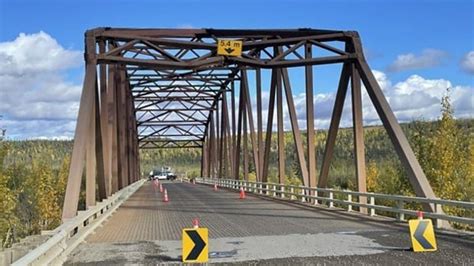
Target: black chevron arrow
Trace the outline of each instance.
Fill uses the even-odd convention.
[[[196,260],[199,256],[204,248],[205,248],[206,244],[196,230],[191,230],[187,231],[186,232],[194,243],[195,245],[191,251],[188,255],[186,259],[187,260]]]
[[[432,249],[434,248],[429,242],[423,235],[429,223],[428,221],[420,221],[420,222],[415,231],[413,236],[419,243],[424,249]]]
[[[223,49],[229,54],[231,54],[234,50],[235,49],[229,48],[225,48],[227,49]]]

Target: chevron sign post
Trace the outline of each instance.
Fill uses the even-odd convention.
[[[414,219],[409,221],[409,227],[413,250],[415,252],[420,252],[435,251],[437,250],[437,246],[432,221],[429,219]]]
[[[182,262],[194,262],[203,263],[208,261],[208,228],[189,228],[183,229],[182,236]]]

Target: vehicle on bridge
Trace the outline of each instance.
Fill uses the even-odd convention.
[[[174,180],[178,177],[173,173],[171,168],[164,166],[166,167],[161,167],[161,169],[157,169],[150,172],[149,176],[149,180],[156,180],[154,179],[161,180]]]
[[[172,172],[169,172],[167,175],[167,180],[175,180],[177,177],[177,175]]]

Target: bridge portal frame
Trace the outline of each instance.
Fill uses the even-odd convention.
[[[242,168],[244,179],[248,179],[249,162],[253,165],[258,181],[267,182],[273,126],[273,118],[276,109],[279,182],[285,181],[283,106],[285,97],[302,180],[305,186],[327,188],[329,171],[348,87],[351,91],[355,163],[358,192],[366,192],[365,155],[362,116],[361,88],[363,84],[393,144],[417,196],[435,198],[434,193],[364,56],[358,32],[309,29],[259,30],[193,29],[143,29],[97,28],[85,32],[85,75],[77,122],[72,156],[63,209],[63,221],[77,215],[84,165],[86,170],[86,207],[96,205],[96,199],[102,200],[140,179],[139,149],[154,148],[198,148],[202,150],[201,175],[205,177],[239,177]],[[313,90],[314,86],[313,65],[342,64],[341,72],[320,172],[317,180],[316,169]],[[288,68],[304,67],[306,101],[307,143],[304,147],[292,93]],[[221,38],[240,39],[243,43],[241,57],[217,56],[217,41]],[[262,72],[265,68],[271,70],[266,130],[263,132],[262,99]],[[256,130],[248,74],[255,70],[256,112]],[[252,161],[249,161],[248,137],[250,137]],[[360,197],[361,204],[367,199]]]

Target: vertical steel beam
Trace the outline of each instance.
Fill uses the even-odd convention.
[[[109,120],[108,94],[107,81],[107,64],[99,64],[100,94],[100,105],[101,133],[104,163],[104,175],[106,186],[106,195],[110,197],[112,190],[111,186],[112,174],[111,149],[111,139],[109,127],[110,127]],[[106,51],[106,44],[105,40],[99,40],[99,53],[103,55]]]
[[[227,178],[228,162],[228,158],[227,153],[228,155],[227,138],[228,138],[227,133],[227,129],[225,124],[223,124],[222,129],[222,136],[223,140],[222,143],[223,149],[222,147],[223,152],[222,156],[221,169],[220,177],[223,178]],[[221,121],[226,122],[227,122],[225,118]],[[225,113],[224,111],[223,109],[223,113]]]
[[[350,66],[348,63],[344,63],[342,69],[333,110],[332,115],[331,121],[326,142],[320,174],[318,182],[318,187],[324,188],[327,187],[328,181],[328,175],[331,162],[334,150],[335,143],[342,113],[347,90],[350,76]]]
[[[209,174],[211,178],[215,178],[215,170],[214,172],[215,166],[215,155],[216,157],[215,150],[215,137],[214,118],[214,113],[212,110],[209,115],[211,120],[210,121],[209,128],[210,132],[209,145]]]
[[[136,130],[136,117],[134,107],[133,97],[132,99],[130,103],[131,111],[131,141],[133,158],[132,162],[133,164],[133,182],[137,182],[140,177],[140,175],[137,170],[138,168],[138,154],[136,148],[136,141],[137,137],[135,132]]]
[[[97,75],[95,53],[95,38],[91,32],[86,32],[86,71],[81,98],[76,128],[69,172],[64,201],[62,216],[63,221],[76,216],[81,186],[81,180],[84,168],[86,148],[87,142],[89,138],[90,119],[92,115],[92,109],[94,105],[94,91]]]
[[[123,163],[125,155],[124,146],[124,126],[125,128],[124,121],[125,123],[123,108],[124,101],[123,76],[124,78],[123,72],[121,66],[117,66],[115,75],[116,81],[115,79],[116,87],[116,100],[117,124],[117,151],[118,173],[118,188],[121,189],[126,186],[125,178],[124,163]]]
[[[137,122],[135,110],[135,104],[132,97],[132,100],[131,104],[132,112],[132,138],[133,151],[134,161],[134,168],[133,166],[134,171],[135,179],[134,181],[138,181],[140,178],[140,174],[138,170],[138,165],[139,157],[138,159],[137,139]]]
[[[130,149],[131,157],[130,161],[131,167],[130,173],[132,182],[136,182],[139,179],[140,175],[137,169],[138,167],[138,154],[136,148],[136,138],[137,140],[136,133],[136,119],[133,98],[130,89],[129,111],[130,109],[130,133],[129,137]]]
[[[245,102],[248,120],[250,132],[249,132],[251,140],[253,156],[255,169],[256,171],[256,179],[260,181],[260,169],[258,159],[258,149],[255,137],[255,132],[253,116],[252,105],[249,90],[247,73],[245,69],[244,68],[242,71],[242,81],[241,81],[243,86],[241,87],[244,91]]]
[[[216,99],[217,103],[216,104],[215,117],[216,141],[215,150],[213,151],[215,154],[215,171],[214,169],[217,178],[219,174],[220,156],[219,152],[221,143],[220,140],[221,140],[220,133],[220,118],[219,101],[220,100]]]
[[[210,136],[210,132],[208,129],[208,133],[206,137],[206,157],[206,162],[205,167],[206,165],[205,171],[206,169],[206,175],[207,177],[211,177],[210,168],[211,170],[211,147]],[[210,130],[210,125],[209,128]]]
[[[132,111],[133,100],[130,85],[128,81],[128,77],[127,77],[125,85],[126,85],[126,101],[127,119],[126,117],[127,130],[126,134],[127,140],[126,139],[127,147],[128,172],[128,184],[130,184],[134,182],[135,175],[134,172],[134,160],[132,132],[133,110]]]
[[[263,157],[264,153],[263,148],[263,136],[262,129],[263,131],[262,120],[262,104],[261,81],[261,70],[260,68],[256,68],[256,84],[257,118],[257,131],[258,153],[258,164],[259,172],[257,175],[257,181],[261,181],[263,173]]]
[[[219,169],[218,173],[219,178],[223,178],[224,164],[224,152],[225,146],[224,148],[225,138],[225,118],[224,105],[223,100],[220,105],[221,112],[220,113],[220,130],[219,149]],[[217,105],[217,108],[219,108],[219,105]]]
[[[236,112],[235,95],[235,82],[234,79],[231,83],[231,114],[232,132],[231,137],[232,135],[232,151],[234,151],[235,152],[231,152],[232,172],[233,176],[236,172],[236,163],[235,163],[237,159],[235,155],[236,147],[236,117],[235,110]],[[234,176],[234,178],[238,178],[236,177]],[[237,166],[238,168],[238,163]]]
[[[201,163],[200,176],[203,177],[208,177],[206,170],[206,156],[207,158],[206,150],[206,146],[207,144],[205,140],[203,140],[201,150],[201,156],[200,165]]]
[[[355,163],[356,165],[356,174],[358,191],[363,193],[367,192],[366,183],[366,171],[364,143],[364,137],[362,115],[361,85],[360,81],[360,77],[357,69],[356,68],[355,64],[351,64],[351,81],[352,103],[353,128],[354,140]],[[359,202],[363,204],[367,204],[367,198],[363,196],[359,196]],[[367,213],[367,208],[360,207],[360,213]]]
[[[267,124],[264,151],[263,161],[262,178],[262,182],[268,182],[268,172],[270,155],[271,145],[271,141],[273,125],[273,120],[275,105],[275,101],[277,73],[278,72],[276,69],[272,69],[269,97]]]
[[[98,190],[98,196],[99,200],[107,199],[107,190],[106,192],[107,183],[105,175],[105,171],[104,164],[105,160],[104,155],[102,137],[101,133],[102,127],[101,122],[102,124],[100,109],[99,98],[99,94],[97,82],[96,82],[94,110],[94,119],[95,123],[94,128],[95,143],[94,144],[95,151],[94,157],[95,155],[96,173],[96,179]]]
[[[224,154],[225,160],[224,158],[225,168],[225,178],[227,178],[232,175],[231,174],[231,169],[232,171],[231,164],[231,158],[232,152],[230,151],[231,145],[231,138],[229,116],[228,105],[227,96],[227,92],[223,92],[223,103],[224,109],[223,109],[225,124],[225,135],[224,150]]]
[[[201,152],[200,167],[200,176],[203,177],[207,177],[205,173],[205,144],[203,141],[203,144],[201,148]]]
[[[215,169],[216,177],[220,178],[219,173],[219,169],[221,164],[221,160],[220,155],[219,153],[222,142],[221,143],[222,138],[221,133],[221,123],[220,118],[221,118],[220,114],[221,112],[220,107],[219,100],[217,99],[215,115],[216,136],[215,155],[216,153],[215,160]]]
[[[311,65],[307,65],[305,68],[305,74],[306,96],[306,107],[307,129],[307,145],[308,167],[308,175],[309,181],[308,185],[311,187],[317,187],[316,170],[315,138],[314,119],[314,110],[313,87],[313,69]],[[305,58],[308,59],[312,58],[312,45],[309,43],[305,43]]]
[[[92,111],[89,121],[89,137],[87,142],[86,153],[86,206],[87,209],[96,205],[96,157],[95,155],[96,149],[95,143],[96,141],[96,112],[97,112],[95,104],[96,100],[96,86],[94,89],[94,103],[91,107]]]
[[[126,130],[125,134],[126,142],[125,140],[126,147],[127,173],[127,185],[133,183],[133,175],[132,173],[133,169],[132,162],[133,158],[132,160],[133,153],[132,155],[131,136],[131,120],[132,122],[131,113],[131,93],[127,75],[126,74],[125,83],[125,107],[126,113],[125,111],[126,119]]]
[[[276,78],[276,85],[277,89],[276,93],[277,99],[277,116],[278,150],[278,169],[279,183],[282,184],[285,182],[285,146],[284,139],[283,104],[283,93],[281,72],[278,68]]]
[[[129,118],[130,113],[129,110],[129,84],[128,82],[125,68],[124,67],[121,73],[122,77],[122,87],[123,93],[122,98],[123,124],[123,158],[122,163],[124,167],[124,171],[125,175],[124,176],[125,186],[128,186],[130,183],[130,167],[129,162],[130,164],[129,156],[130,158],[129,135],[130,131],[129,130],[130,119]]]
[[[244,100],[243,91],[244,90],[240,89],[239,98],[239,104],[237,121],[237,125],[235,153],[235,163],[235,171],[234,176],[235,174],[235,179],[240,179],[239,173],[240,169],[240,157],[241,141],[242,121],[244,110]]]
[[[244,109],[242,113],[243,125],[243,141],[242,146],[243,146],[242,150],[243,156],[243,179],[247,181],[248,181],[249,160],[248,157],[248,147],[247,128],[247,114]],[[246,101],[246,97],[244,97],[243,102],[244,100],[244,105],[247,105]],[[245,94],[245,89],[241,87],[241,89]]]
[[[108,121],[109,127],[109,134],[110,138],[109,142],[111,153],[111,173],[112,171],[111,180],[111,194],[115,193],[121,188],[121,184],[119,170],[118,134],[118,106],[117,102],[118,98],[117,96],[118,86],[117,80],[118,78],[116,65],[109,65],[108,80],[108,109],[109,117]],[[114,46],[109,46],[109,49],[113,47]]]
[[[204,176],[207,177],[211,177],[210,174],[210,162],[211,164],[210,155],[210,125],[205,139],[204,145],[205,149],[204,148],[205,153],[204,160]]]
[[[121,148],[121,159],[120,164],[122,168],[122,177],[123,187],[128,186],[128,157],[127,134],[128,124],[127,117],[128,119],[127,100],[127,84],[125,68],[124,66],[120,66],[121,70],[120,73],[121,79],[120,77],[121,82],[120,91],[121,89],[120,98],[120,117],[121,129],[120,134],[121,140],[120,144]]]
[[[133,107],[134,119],[134,144],[135,148],[136,164],[136,169],[137,181],[141,178],[142,174],[141,175],[140,162],[139,144],[138,137],[138,131],[137,122],[136,109],[134,104],[131,106]]]

